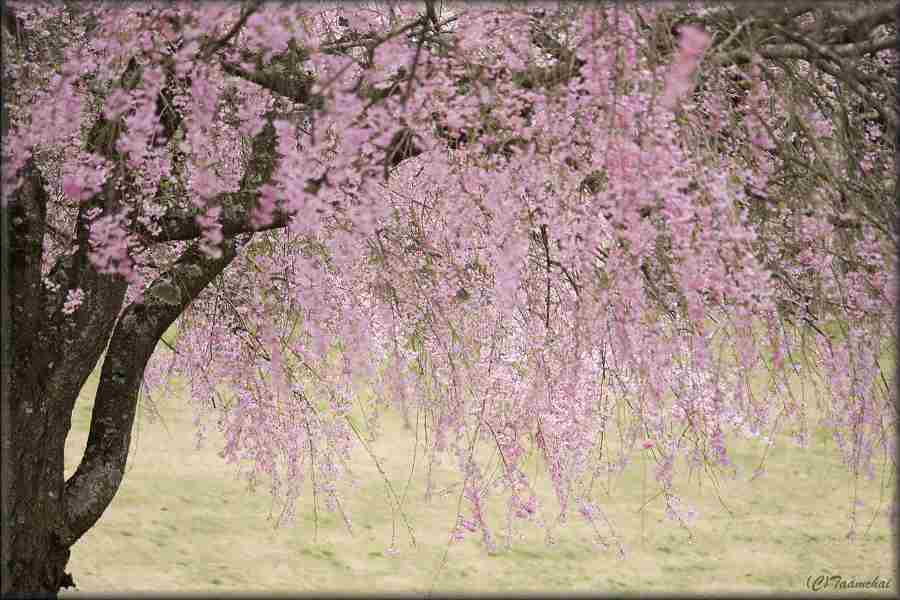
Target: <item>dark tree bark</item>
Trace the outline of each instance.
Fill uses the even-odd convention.
[[[210,259],[193,243],[160,279],[179,287],[180,300],[169,304],[150,295],[141,304],[131,304],[121,312],[126,285],[122,277],[98,274],[87,258],[87,236],[74,256],[61,264],[69,288],[80,287],[86,293],[83,305],[70,317],[45,309],[49,295],[41,282],[40,268],[47,196],[37,168],[29,162],[24,169],[24,183],[13,200],[2,210],[5,229],[3,238],[4,362],[3,391],[3,553],[2,594],[28,592],[52,594],[74,582],[65,570],[72,545],[98,520],[114,496],[122,480],[142,377],[147,363],[160,337],[195,297],[233,260],[250,233],[226,240],[220,258]],[[106,347],[87,446],[81,465],[67,482],[64,478],[64,448],[77,395]]]
[[[78,468],[68,481],[64,480],[64,447],[74,403],[86,375],[79,381],[70,378],[66,385],[54,385],[51,358],[56,358],[50,337],[32,345],[30,354],[16,347],[9,383],[3,382],[8,411],[4,410],[4,440],[6,461],[3,482],[4,558],[3,593],[36,592],[54,595],[60,588],[74,584],[71,575],[65,572],[72,545],[96,523],[117,492],[124,473],[141,381],[147,363],[160,337],[194,298],[236,257],[239,247],[249,239],[249,235],[226,241],[220,258],[209,259],[193,244],[161,278],[176,283],[181,299],[173,305],[151,296],[141,304],[129,304],[116,322],[103,363],[85,454]],[[20,340],[28,340],[28,330],[13,324],[10,338],[15,348]],[[84,370],[94,367],[83,354]]]
[[[47,195],[33,162],[25,166],[24,181],[15,198],[3,210],[3,347],[4,359],[2,400],[3,438],[2,516],[3,522],[2,592],[15,591],[55,592],[67,581],[64,570],[69,554],[68,548],[60,544],[54,530],[59,518],[63,487],[63,453],[68,417],[65,413],[65,402],[53,402],[45,394],[51,351],[47,338],[40,335],[44,300],[40,272]]]
[[[0,558],[0,593],[5,597],[32,595],[52,596],[75,582],[66,569],[72,545],[97,522],[117,492],[123,478],[141,382],[148,361],[163,333],[215,277],[222,273],[253,234],[248,218],[257,197],[256,188],[270,179],[276,163],[274,128],[270,120],[253,142],[253,156],[241,186],[247,193],[219,198],[225,209],[227,231],[220,258],[208,258],[194,242],[150,287],[162,283],[179,288],[177,301],[145,295],[144,302],[123,307],[127,283],[121,276],[99,273],[89,259],[88,209],[99,208],[107,215],[121,207],[131,174],[122,166],[112,174],[102,191],[82,205],[74,229],[75,253],[58,258],[48,277],[60,287],[55,291],[44,285],[41,272],[48,205],[47,189],[36,161],[30,159],[19,173],[22,183],[8,203],[0,207],[0,257],[2,265],[2,368],[0,411],[2,434],[2,554]],[[64,448],[79,391],[102,357],[103,361],[86,451],[75,473],[66,481],[64,475]],[[192,213],[173,213],[165,218],[163,235],[144,240],[150,245],[175,240],[195,240],[202,235]],[[112,153],[123,123],[101,121],[96,132],[105,141],[95,152]],[[81,306],[70,316],[60,311],[69,290],[80,288],[84,294]],[[128,66],[120,84],[135,85],[141,74],[134,63]],[[10,133],[6,98],[4,94],[0,126],[3,137]],[[12,11],[4,6],[3,26],[19,25]],[[25,39],[28,32],[16,27],[17,40]],[[278,227],[286,223],[286,215],[279,215]]]
[[[75,228],[80,246],[74,256],[62,258],[54,268],[65,285],[61,292],[50,293],[40,280],[47,196],[38,168],[30,161],[23,170],[24,182],[11,202],[2,208],[3,234],[3,351],[2,428],[3,449],[2,506],[3,510],[2,595],[28,593],[55,595],[62,588],[73,584],[72,576],[65,571],[72,545],[97,522],[122,483],[139,393],[145,367],[163,333],[211,281],[223,271],[252,236],[249,223],[222,243],[220,258],[209,258],[193,243],[148,289],[162,283],[179,288],[177,301],[147,294],[141,303],[133,303],[122,309],[127,283],[119,276],[99,274],[87,258],[87,230],[81,223]],[[92,416],[88,442],[81,464],[67,482],[64,478],[64,447],[71,423],[71,414],[81,388],[105,350]],[[274,130],[270,123],[257,138],[259,152],[270,159],[257,161],[259,181],[267,181],[274,168]],[[79,286],[84,292],[84,303],[69,317],[60,313],[60,293]],[[95,201],[117,207],[115,176]]]

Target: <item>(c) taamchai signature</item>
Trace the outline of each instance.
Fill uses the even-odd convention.
[[[812,591],[816,592],[830,590],[837,591],[855,589],[882,590],[887,590],[891,589],[891,580],[882,578],[876,575],[875,577],[865,579],[852,577],[846,578],[841,575],[835,574],[829,575],[824,574],[820,575],[811,575],[807,578],[806,585]]]

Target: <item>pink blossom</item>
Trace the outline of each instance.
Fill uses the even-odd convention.
[[[84,300],[84,291],[80,288],[68,289],[66,301],[62,309],[62,312],[67,315],[74,313]]]
[[[882,455],[894,455],[895,391],[884,384],[881,340],[891,340],[898,292],[892,232],[879,226],[881,208],[888,212],[893,151],[886,122],[878,129],[853,112],[848,123],[822,112],[852,96],[843,82],[808,73],[815,106],[776,84],[785,73],[763,56],[731,69],[704,58],[713,33],[682,26],[672,63],[658,65],[657,8],[587,5],[559,11],[548,3],[544,21],[517,4],[440,8],[441,42],[415,6],[322,6],[264,3],[221,48],[213,44],[239,23],[244,6],[228,3],[85,9],[97,25],[88,32],[62,18],[68,9],[17,3],[35,25],[53,19],[53,52],[13,53],[3,67],[13,83],[8,142],[3,147],[3,203],[25,202],[43,179],[47,212],[40,267],[46,304],[73,315],[95,289],[68,289],[52,279],[73,269],[107,298],[123,297],[121,318],[139,318],[127,308],[167,290],[179,310],[176,349],[158,348],[146,370],[155,394],[174,374],[187,383],[199,435],[215,423],[226,437],[222,456],[252,482],[266,482],[289,519],[300,492],[312,491],[328,510],[344,511],[343,491],[359,440],[377,436],[382,412],[395,410],[411,430],[426,421],[424,458],[435,480],[448,459],[458,471],[466,516],[451,524],[453,540],[475,533],[490,549],[495,529],[488,508],[501,495],[511,524],[578,512],[590,526],[606,527],[606,514],[585,495],[585,483],[649,463],[670,517],[682,524],[693,516],[673,495],[690,467],[738,473],[730,461],[737,435],[769,443],[779,428],[804,444],[810,430],[794,377],[819,372],[816,395],[849,473],[871,476]],[[531,463],[544,469],[557,504],[540,512]],[[569,52],[565,66],[532,36],[541,21]],[[98,148],[89,137],[103,117],[116,145]],[[141,68],[137,81],[122,75],[133,59]],[[646,450],[659,462],[637,461],[630,449]],[[416,133],[405,148],[395,143],[404,129]],[[84,226],[89,230],[88,262],[81,259]],[[865,191],[865,204],[846,197],[846,190]],[[597,440],[618,440],[600,456]],[[812,173],[795,159],[814,155]],[[210,280],[201,291],[187,283]]]

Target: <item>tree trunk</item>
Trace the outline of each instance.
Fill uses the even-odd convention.
[[[3,480],[3,557],[2,592],[4,596],[23,592],[55,595],[60,588],[74,585],[71,577],[65,570],[70,554],[69,547],[59,539],[59,526],[63,515],[62,504],[64,481],[64,446],[70,418],[53,409],[69,404],[47,396],[41,385],[41,373],[33,372],[26,381],[17,381],[17,386],[6,399],[11,419],[10,437],[4,439],[6,456]]]
[[[145,366],[162,334],[212,280],[222,272],[252,235],[248,217],[253,195],[236,198],[245,211],[231,210],[228,234],[218,258],[205,257],[196,242],[187,248],[169,269],[148,287],[152,291],[158,284],[177,285],[181,293],[175,303],[150,296],[143,302],[123,308],[127,283],[121,275],[98,272],[90,261],[89,211],[100,207],[107,215],[118,211],[132,175],[121,160],[99,193],[80,206],[75,228],[75,252],[59,255],[46,278],[42,273],[47,210],[50,197],[36,160],[31,157],[17,174],[21,181],[10,198],[0,204],[0,378],[0,410],[2,530],[0,537],[0,591],[3,597],[55,596],[61,588],[75,586],[66,570],[71,547],[102,515],[122,483],[140,386]],[[106,348],[85,451],[79,466],[67,482],[64,478],[64,450],[75,400]],[[270,119],[254,140],[251,168],[241,181],[241,189],[254,189],[270,178],[275,168],[276,132]],[[166,235],[155,241],[194,239],[200,235],[190,214],[166,222]],[[8,99],[15,82],[5,69],[2,74],[4,94],[0,101],[0,133],[4,139],[9,130]],[[28,37],[22,23],[4,4],[2,23],[18,41]],[[61,311],[68,291],[77,289],[83,293],[83,302],[71,315]],[[117,127],[107,147],[114,148],[121,127]],[[131,78],[134,64],[132,60],[125,74]],[[45,286],[44,279],[52,280],[56,286]]]
[[[86,449],[78,468],[67,482],[64,478],[64,450],[75,400],[97,357],[83,347],[78,378],[59,372],[57,345],[40,336],[29,352],[21,343],[29,338],[17,323],[4,332],[4,361],[2,420],[5,469],[2,476],[3,518],[2,594],[16,595],[54,595],[62,588],[75,585],[72,578],[65,570],[72,545],[97,522],[117,492],[123,479],[143,371],[161,335],[191,302],[236,256],[237,249],[249,240],[250,235],[224,242],[220,258],[207,258],[196,243],[188,248],[164,277],[179,284],[180,300],[174,304],[152,297],[126,308],[115,324],[101,369]],[[67,341],[79,338],[74,334],[68,334]]]
[[[71,411],[86,374],[69,385],[61,387],[52,384],[54,372],[75,372],[63,364],[60,353],[68,351],[51,334],[45,314],[46,299],[41,280],[42,243],[47,195],[39,173],[30,160],[22,173],[24,182],[6,206],[0,207],[2,268],[2,390],[0,394],[0,426],[2,430],[2,530],[0,554],[0,591],[3,595],[29,593],[55,594],[61,587],[72,583],[65,571],[71,545],[61,542],[58,534],[61,517],[64,485],[64,446],[70,423]]]

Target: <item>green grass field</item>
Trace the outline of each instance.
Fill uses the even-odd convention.
[[[382,477],[363,450],[354,460],[362,484],[357,491],[344,493],[355,530],[351,536],[338,516],[319,510],[316,540],[311,498],[300,498],[296,523],[277,530],[268,518],[272,500],[263,486],[254,495],[217,454],[222,440],[214,431],[203,449],[195,450],[192,414],[186,400],[175,395],[155,404],[163,419],[152,422],[142,409],[135,431],[127,474],[118,494],[99,523],[74,546],[70,566],[79,588],[62,595],[75,598],[79,593],[140,591],[319,592],[551,592],[628,593],[651,592],[807,592],[807,577],[830,573],[857,580],[891,580],[886,596],[896,594],[892,535],[886,518],[893,480],[858,481],[858,537],[851,543],[845,538],[854,483],[838,460],[833,443],[820,431],[806,451],[779,443],[766,459],[767,475],[749,483],[763,446],[741,445],[733,456],[743,473],[739,479],[721,481],[719,493],[731,512],[724,509],[708,479],[679,486],[701,516],[692,524],[693,542],[679,525],[664,518],[661,499],[640,510],[642,499],[653,495],[652,462],[647,463],[645,487],[639,462],[611,481],[598,496],[628,552],[624,560],[592,543],[588,528],[573,517],[565,528],[556,530],[556,544],[546,545],[542,528],[532,525],[512,548],[489,556],[475,534],[448,547],[448,534],[455,521],[458,492],[435,496],[430,504],[424,503],[424,471],[418,465],[404,507],[418,543],[412,548],[402,520],[394,517]],[[396,490],[402,490],[408,478],[414,439],[398,420],[385,420],[384,436],[373,446]],[[67,448],[67,474],[74,470],[86,442],[95,380],[90,379],[76,408]],[[446,486],[457,480],[449,470],[439,474]],[[387,553],[395,531],[397,554]],[[546,499],[551,497],[545,476],[541,481]],[[503,523],[498,509],[493,523]]]

